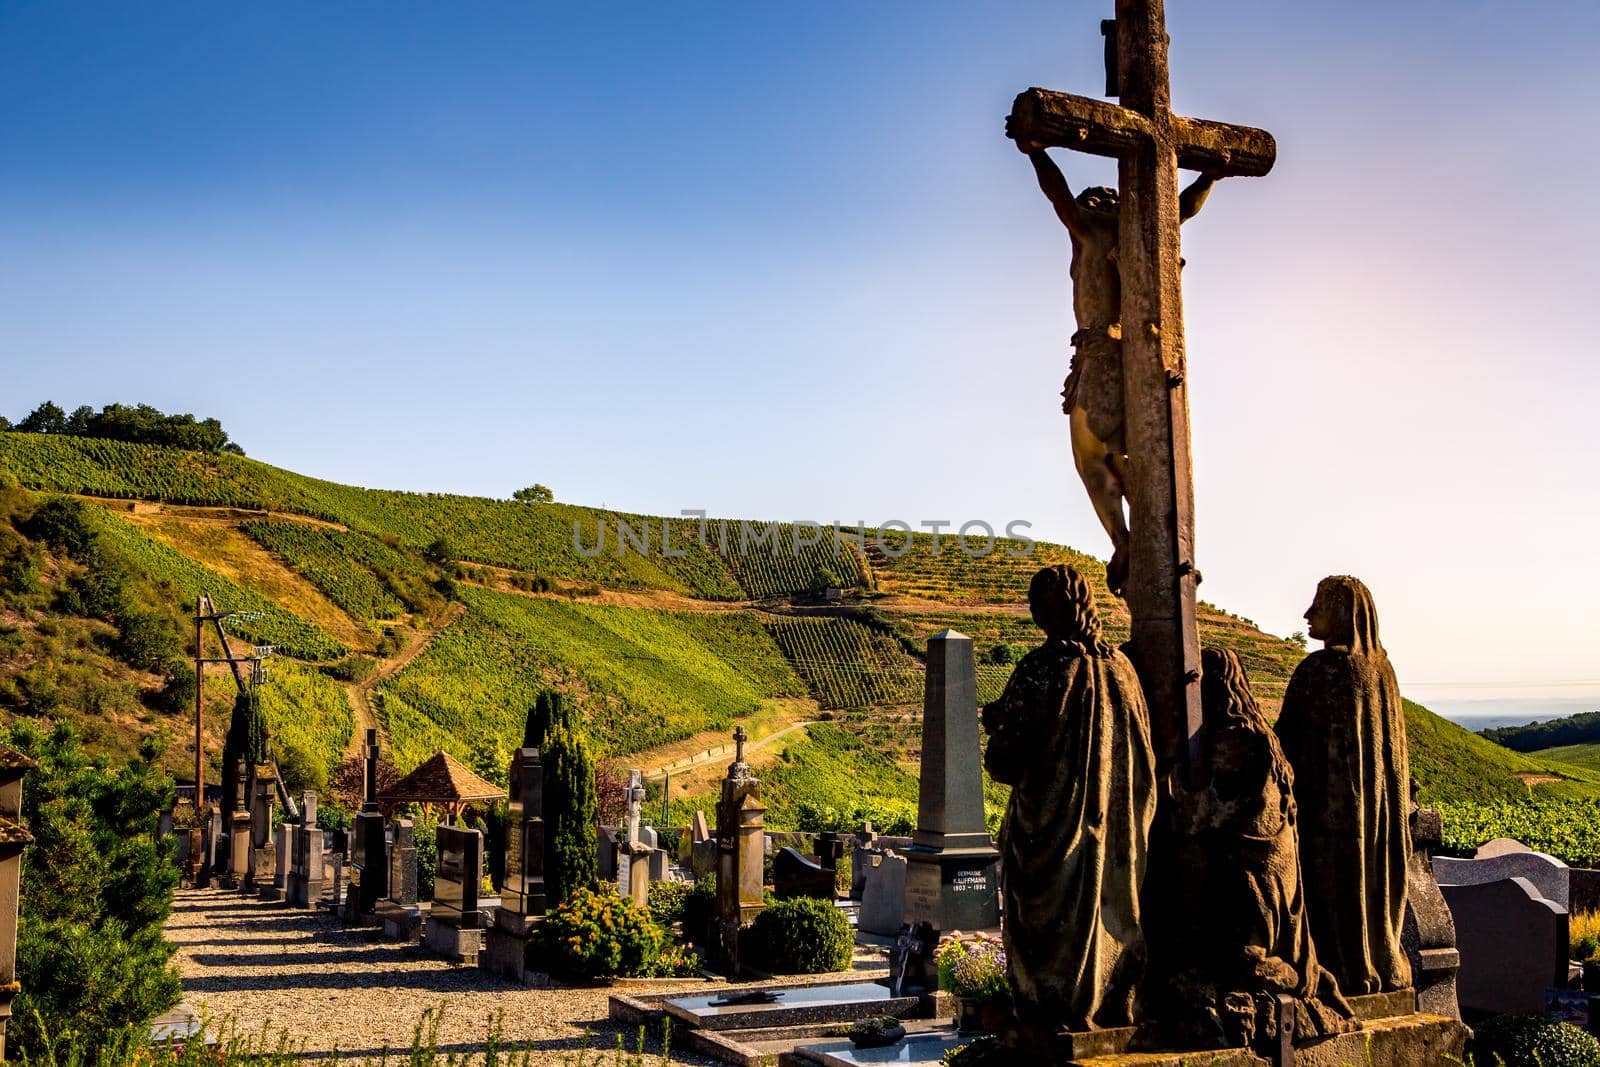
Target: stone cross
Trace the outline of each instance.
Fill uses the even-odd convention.
[[[733,736],[736,744],[736,763],[745,763],[745,758],[744,750],[748,736],[743,726],[739,724],[734,732]]]
[[[366,732],[366,742],[362,749],[365,757],[363,788],[363,811],[378,811],[377,792],[378,760],[379,756],[378,731],[374,728],[369,728]]]
[[[1275,161],[1275,141],[1263,130],[1177,116],[1171,110],[1163,0],[1116,0],[1116,20],[1104,31],[1115,36],[1115,68],[1108,71],[1108,87],[1120,91],[1121,106],[1086,97],[1035,88],[1017,96],[1009,124],[1013,138],[1116,158],[1119,164],[1119,250],[1126,439],[1129,459],[1130,577],[1126,591],[1131,620],[1132,653],[1150,704],[1158,755],[1168,766],[1186,757],[1193,780],[1201,760],[1200,651],[1196,620],[1193,488],[1180,279],[1178,167],[1196,169],[1215,176],[1264,176]]]
[[[643,782],[642,770],[634,769],[629,772],[628,788],[626,792],[627,806],[627,841],[629,845],[638,845],[640,841],[640,826],[642,805],[647,794]]]

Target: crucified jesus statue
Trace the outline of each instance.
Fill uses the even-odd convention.
[[[1033,163],[1041,188],[1070,235],[1072,254],[1070,269],[1077,329],[1070,340],[1075,350],[1063,391],[1063,411],[1069,418],[1071,447],[1074,463],[1098,517],[1114,546],[1107,568],[1108,584],[1112,593],[1121,596],[1128,577],[1130,536],[1124,509],[1127,482],[1122,360],[1121,289],[1117,260],[1119,237],[1118,192],[1114,188],[1090,187],[1074,196],[1063,174],[1041,145],[1018,137],[1016,145]],[[1200,211],[1217,176],[1202,173],[1180,196],[1180,221],[1186,221]]]

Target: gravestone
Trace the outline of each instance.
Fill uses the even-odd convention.
[[[627,807],[626,835],[619,849],[617,877],[618,893],[642,906],[647,905],[651,857],[656,852],[654,831],[641,826],[642,807],[646,794],[641,770],[633,769],[630,773],[626,791]]]
[[[858,849],[855,853],[855,870],[859,872],[862,880],[862,898],[857,928],[866,933],[882,936],[894,936],[905,926],[907,859],[888,850]]]
[[[198,888],[207,888],[215,881],[220,881],[219,858],[221,854],[223,834],[223,817],[219,807],[211,806],[206,809],[205,825],[203,829],[201,865],[196,884]]]
[[[906,853],[906,923],[927,922],[937,931],[994,929],[999,926],[999,855],[986,828],[982,780],[982,753],[979,745],[975,661],[971,638],[949,629],[928,640],[917,830]]]
[[[741,933],[764,908],[763,874],[765,851],[764,806],[761,800],[761,784],[744,759],[745,731],[742,726],[735,729],[736,757],[723,781],[718,810],[717,845],[717,907],[712,940],[715,958],[732,978],[741,972],[740,953]]]
[[[542,814],[543,772],[538,748],[521,748],[512,757],[509,778],[509,804],[506,822],[505,876],[494,921],[485,934],[484,950],[479,962],[484,968],[508,980],[525,983],[534,972],[529,951],[535,939],[537,924],[545,913],[547,902],[543,869],[545,830]]]
[[[271,881],[261,886],[259,896],[262,901],[279,901],[284,899],[287,883],[287,874],[291,853],[291,836],[294,828],[293,824],[282,823],[273,832],[272,858],[274,867]]]
[[[315,826],[315,797],[308,794],[309,810],[303,806],[303,822],[294,828],[292,836],[292,853],[286,887],[287,900],[291,907],[315,908],[324,893],[324,832]]]
[[[716,870],[717,860],[717,845],[704,812],[696,810],[690,826],[689,865],[696,879],[713,876]]]
[[[388,850],[387,897],[379,903],[377,913],[383,924],[384,935],[388,938],[410,942],[416,937],[423,921],[418,907],[417,854],[413,821],[409,819],[390,820],[390,839]]]
[[[263,888],[271,885],[276,869],[276,848],[273,838],[272,821],[275,781],[268,768],[258,768],[252,779],[252,796],[249,827],[249,862],[242,889],[247,892],[258,892]]]
[[[413,821],[409,819],[396,819],[391,822],[392,840],[389,853],[388,900],[401,908],[412,908],[418,904],[418,887],[417,854]]]
[[[612,828],[601,825],[597,827],[596,835],[597,841],[597,876],[603,882],[616,883],[618,876],[620,843],[617,831]]]
[[[425,944],[429,951],[457,964],[476,965],[482,942],[482,917],[479,908],[480,887],[483,873],[483,838],[479,831],[451,825],[440,825],[437,829],[437,862],[434,899],[426,926]]]
[[[34,760],[7,746],[0,745],[0,1059],[4,1059],[6,1029],[12,1010],[12,1002],[19,991],[15,963],[22,852],[34,840],[22,813],[23,778],[28,771],[38,767]]]
[[[222,840],[225,851],[226,863],[220,885],[226,889],[238,889],[243,888],[250,870],[250,843],[252,819],[248,811],[236,810],[227,814],[225,822],[227,831]]]
[[[1462,1011],[1496,1014],[1540,1013],[1543,1009],[1545,989],[1567,985],[1568,957],[1568,915],[1564,907],[1543,897],[1535,886],[1525,878],[1515,877],[1487,883],[1439,886],[1452,914],[1460,958],[1457,991]]]
[[[1528,852],[1532,851],[1529,847],[1514,839],[1508,838],[1495,838],[1481,845],[1474,853],[1473,859],[1489,859],[1514,853]]]
[[[1487,859],[1462,859],[1437,856],[1432,861],[1434,875],[1440,885],[1472,885],[1500,881],[1514,877],[1526,878],[1542,896],[1568,910],[1570,903],[1570,872],[1565,863],[1543,852],[1507,852]]]
[[[388,863],[385,818],[377,802],[377,768],[379,749],[376,729],[368,729],[364,747],[364,800],[362,810],[355,816],[346,874],[348,885],[343,911],[346,922],[363,922],[375,914],[380,901],[388,896]]]
[[[791,846],[779,850],[774,857],[773,864],[774,896],[780,899],[799,897],[809,897],[833,901],[836,892],[835,871],[808,859]]]
[[[1402,943],[1410,963],[1419,1011],[1459,1020],[1460,1013],[1456,984],[1460,963],[1453,918],[1432,872],[1431,853],[1442,845],[1442,819],[1440,810],[1414,807],[1411,813],[1412,859],[1407,871],[1407,908],[1402,930]]]

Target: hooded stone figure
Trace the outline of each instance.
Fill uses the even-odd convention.
[[[1235,652],[1208,648],[1201,658],[1207,780],[1205,788],[1188,792],[1179,774],[1172,783],[1186,832],[1181,835],[1184,868],[1193,880],[1186,954],[1193,966],[1180,983],[1181,1005],[1196,1038],[1225,1047],[1259,1044],[1277,1037],[1279,994],[1295,998],[1295,1014],[1288,1022],[1296,1039],[1309,1039],[1358,1028],[1352,1011],[1331,975],[1318,964],[1306,913],[1299,848],[1293,771],[1251,692],[1243,669]]]
[[[1301,818],[1300,850],[1308,915],[1319,961],[1333,973],[1345,995],[1357,995],[1406,988],[1412,979],[1401,941],[1411,847],[1408,814],[1409,772],[1404,713],[1395,673],[1379,640],[1376,612],[1371,594],[1362,582],[1346,575],[1324,578],[1306,615],[1310,635],[1326,644],[1295,668],[1275,730],[1294,773],[1294,792]]]
[[[1103,640],[1089,585],[1073,568],[1057,565],[1034,575],[1029,594],[1033,619],[1048,635],[1045,643],[1021,659],[999,700],[983,709],[983,724],[990,737],[984,764],[995,779],[1013,786],[999,838],[1005,913],[1004,935],[1016,1025],[1006,1044],[1042,1051],[1058,1029],[1079,1031],[1130,1024],[1145,959],[1139,900],[1148,859],[1148,838],[1156,807],[1155,763],[1145,699],[1131,662]]]

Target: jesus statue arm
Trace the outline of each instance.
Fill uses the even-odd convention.
[[[1180,195],[1180,222],[1187,221],[1198,213],[1204,204],[1216,180],[1216,175],[1201,173]]]
[[[1088,224],[1062,172],[1041,146],[1019,141],[1017,146],[1027,154],[1035,169],[1040,187],[1054,208],[1058,217],[1073,235],[1081,238],[1087,235]]]

